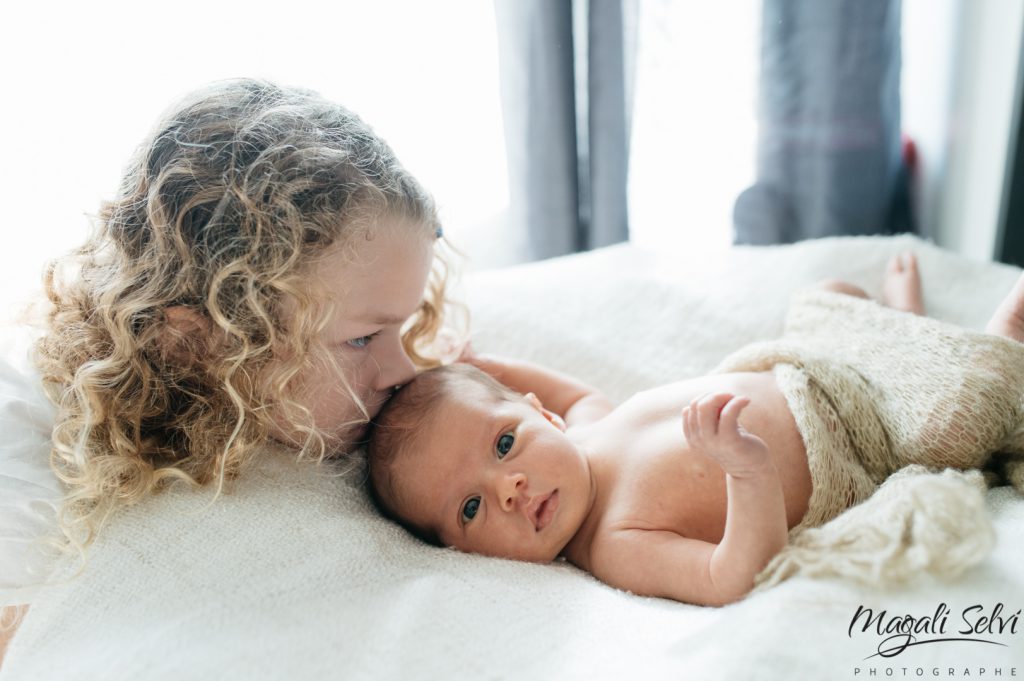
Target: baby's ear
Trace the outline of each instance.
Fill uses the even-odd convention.
[[[545,417],[550,423],[563,432],[566,430],[566,425],[561,416],[545,408],[535,394],[531,392],[524,396],[527,401]]]
[[[207,348],[210,339],[211,321],[200,313],[185,306],[173,306],[164,310],[167,330],[167,334],[161,339],[160,344],[164,356],[180,364],[191,364],[195,359],[196,352]]]

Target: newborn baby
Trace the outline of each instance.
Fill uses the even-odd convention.
[[[979,429],[992,435],[957,448],[972,415],[961,413],[958,399],[944,399],[951,413],[939,418],[931,407],[914,436],[878,417],[885,434],[866,444],[857,440],[866,429],[846,417],[844,390],[858,391],[873,375],[869,367],[850,378],[842,348],[835,361],[825,363],[812,351],[781,354],[777,364],[672,383],[636,395],[617,408],[580,383],[538,367],[519,364],[508,383],[532,385],[559,408],[550,411],[534,393],[517,393],[473,366],[458,364],[426,372],[400,390],[376,419],[368,451],[373,496],[382,510],[425,540],[468,552],[541,563],[563,557],[610,585],[639,594],[716,606],[738,600],[752,589],[756,575],[785,544],[792,527],[820,524],[870,495],[886,476],[911,463],[967,468],[981,466],[993,452],[1022,448],[1009,440],[1022,419],[1018,386],[988,391],[1006,422]],[[912,256],[890,263],[886,282],[887,302],[900,311],[881,307],[855,287],[834,281],[823,295],[855,301],[852,314],[879,315],[899,338],[913,333],[942,340],[965,369],[986,383],[1008,363],[1024,366],[1024,278],[1015,286],[982,335],[921,317],[920,283]],[[871,384],[867,394],[880,414],[891,407],[890,395],[927,402],[928,380],[942,358],[931,356],[925,385],[905,385],[914,375],[892,377],[893,390]],[[835,380],[826,367],[840,364]],[[977,368],[964,357],[979,356]],[[974,385],[958,378],[950,385]],[[979,391],[970,388],[972,406]],[[874,316],[864,325],[879,326]]]

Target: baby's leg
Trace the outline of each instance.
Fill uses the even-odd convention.
[[[888,263],[883,284],[882,303],[891,308],[919,315],[924,315],[923,296],[916,258],[913,254],[908,252],[892,257]],[[861,288],[847,282],[835,279],[826,279],[817,284],[817,288],[869,300],[868,294]]]
[[[814,287],[824,290],[865,299],[869,299],[868,295],[864,290],[857,286],[845,281],[830,278],[817,282]]]
[[[1022,274],[1011,290],[999,305],[986,326],[987,333],[1007,338],[1024,344],[1024,274]],[[1016,456],[1002,457],[1000,461],[1003,467],[1001,475],[1019,490],[1024,491],[1024,438],[1024,421],[1020,421],[998,449]]]
[[[882,302],[887,306],[895,309],[919,315],[925,315],[921,282],[916,257],[912,252],[905,252],[891,258],[887,267],[883,284]]]
[[[1005,337],[1020,342],[1024,342],[1024,275],[1023,273],[1014,286],[997,308],[986,327],[986,332],[991,334]]]

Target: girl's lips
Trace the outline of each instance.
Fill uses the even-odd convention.
[[[550,523],[558,507],[559,502],[558,491],[557,489],[541,501],[537,509],[534,519],[535,531],[539,532]]]

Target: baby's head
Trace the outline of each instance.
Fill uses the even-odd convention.
[[[556,558],[580,528],[593,501],[593,488],[588,461],[565,434],[562,419],[543,408],[535,396],[515,393],[472,366],[457,364],[422,373],[396,393],[375,419],[368,450],[371,492],[382,511],[428,542],[475,553],[544,563]]]

